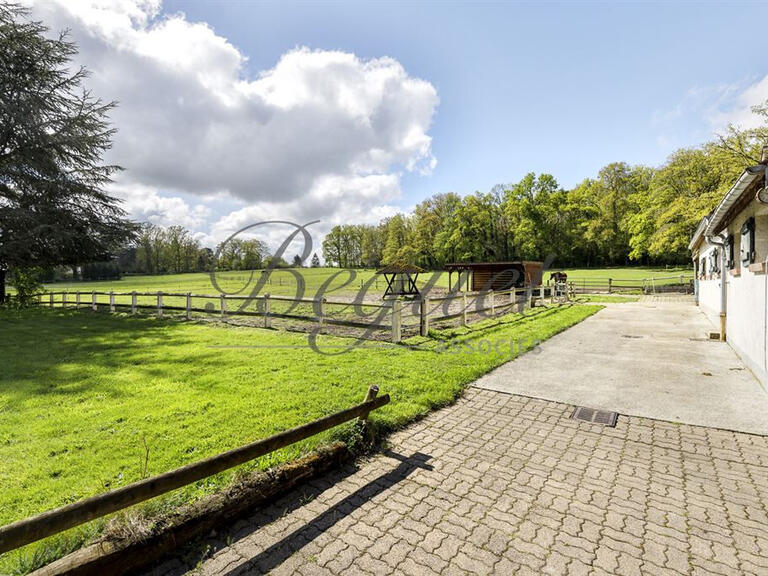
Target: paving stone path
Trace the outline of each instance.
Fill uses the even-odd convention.
[[[573,406],[485,390],[470,389],[459,402],[390,437],[389,451],[355,466],[351,465],[288,496],[194,548],[185,549],[155,569],[157,575],[188,573],[227,575],[261,573],[314,575],[319,574],[618,574],[768,574],[768,438],[621,415],[615,429],[569,419]]]

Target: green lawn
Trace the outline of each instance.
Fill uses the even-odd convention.
[[[319,354],[307,347],[306,335],[278,331],[93,313],[43,309],[0,312],[0,486],[0,525],[138,480],[145,465],[146,446],[149,450],[148,473],[152,475],[183,465],[308,421],[360,402],[369,384],[379,384],[383,393],[392,394],[392,403],[370,416],[378,432],[384,433],[453,400],[469,382],[514,356],[506,346],[495,346],[490,354],[478,342],[544,340],[598,311],[600,306],[581,305],[534,310],[525,315],[510,315],[467,328],[432,333],[430,339],[414,338],[400,346],[375,343],[342,354],[340,348],[327,348],[336,355]],[[103,522],[98,522],[0,557],[0,573],[26,571],[70,550],[97,531]],[[348,425],[262,459],[244,468],[267,467],[284,462],[333,438],[350,434]],[[145,506],[150,512],[199,497],[228,482],[232,474],[223,474]],[[320,336],[320,344],[329,347],[349,345],[349,339]],[[438,351],[438,344],[464,342],[463,353]],[[217,346],[271,346],[276,348],[221,349]]]
[[[330,299],[337,298],[342,299],[358,292],[362,284],[374,278],[375,270],[365,270],[343,271],[331,268],[305,268],[296,270],[279,269],[272,272],[268,283],[258,293],[295,296],[296,292],[296,281],[294,273],[300,273],[305,282],[305,297],[313,297],[324,284],[328,283],[323,292]],[[47,288],[58,291],[67,290],[133,292],[168,292],[208,294],[219,294],[208,273],[125,276],[122,280],[97,282],[73,282],[49,284]],[[675,277],[658,283],[678,282],[681,274],[687,279],[692,277],[691,267],[625,267],[620,268],[566,269],[570,280],[611,278],[615,280],[638,281],[645,279]],[[250,294],[259,277],[260,271],[254,273],[240,271],[217,273],[216,280],[220,287],[228,293]],[[382,294],[385,287],[384,279],[379,277],[378,281],[374,280],[369,289],[369,294]],[[448,274],[440,272],[435,285],[442,288],[448,288]],[[421,275],[419,283],[423,286],[435,273],[429,272]],[[549,271],[544,274],[544,282],[549,278]],[[168,300],[167,304],[180,304]],[[551,271],[561,270],[552,267]]]
[[[568,280],[593,279],[608,279],[630,281],[640,281],[651,278],[660,279],[658,283],[669,283],[678,282],[681,275],[687,280],[693,277],[693,271],[691,266],[672,266],[668,267],[626,267],[575,269],[563,269],[568,275]],[[561,270],[553,267],[551,271]],[[548,277],[545,273],[545,282]]]
[[[266,284],[260,289],[259,294],[267,293],[293,296],[297,294],[297,285],[296,274],[300,274],[305,284],[305,297],[313,297],[322,288],[325,295],[330,298],[355,294],[359,291],[362,285],[372,280],[372,284],[367,289],[372,293],[381,294],[387,286],[382,276],[375,278],[375,269],[344,270],[331,268],[304,268],[302,269],[277,269],[272,271]],[[209,273],[188,273],[182,274],[146,275],[124,276],[121,280],[84,282],[61,282],[45,285],[50,290],[115,291],[177,292],[182,293],[215,294],[219,293]],[[216,273],[215,280],[219,287],[227,293],[243,295],[249,295],[260,278],[261,270],[256,270],[252,275],[250,271],[233,271]],[[447,275],[440,274],[437,285],[447,287]],[[419,284],[423,285],[430,273],[426,273]]]
[[[634,295],[597,294],[577,294],[572,300],[578,303],[620,303],[635,302],[639,300],[640,296]]]

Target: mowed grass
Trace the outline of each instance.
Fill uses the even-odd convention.
[[[217,287],[229,294],[251,295],[261,276],[261,270],[219,272],[213,277],[208,273],[199,273],[126,276],[120,280],[93,282],[61,282],[46,285],[49,290],[90,291],[151,292],[219,294]],[[258,290],[258,294],[270,293],[274,295],[297,296],[297,273],[303,278],[305,290],[303,297],[313,298],[320,292],[329,299],[348,297],[357,293],[363,286],[367,286],[368,295],[382,295],[386,286],[384,279],[371,269],[345,270],[330,268],[303,268],[299,269],[277,269],[271,272],[268,281]],[[643,267],[564,269],[570,280],[591,279],[637,281],[658,277],[660,283],[677,282],[682,274],[686,280],[692,278],[693,273],[690,267]],[[438,288],[448,289],[448,272],[425,272],[418,277],[421,288],[430,281]],[[549,273],[563,269],[553,267],[544,273],[544,283],[549,279]]]
[[[645,279],[649,280],[652,278],[660,284],[665,284],[679,282],[681,274],[686,281],[693,278],[693,271],[691,266],[673,266],[665,267],[626,267],[563,269],[552,267],[551,272],[562,270],[567,273],[569,282],[583,279],[590,280],[605,280],[609,279],[622,281],[635,281],[640,282]],[[545,281],[549,276],[545,274]]]
[[[37,309],[0,312],[0,522],[4,524],[139,480],[198,460],[306,422],[360,402],[371,383],[392,396],[392,403],[370,415],[378,434],[394,429],[454,400],[469,382],[515,356],[517,346],[480,346],[482,340],[528,343],[548,338],[600,310],[599,306],[578,305],[535,309],[524,315],[513,314],[468,328],[432,333],[432,339],[414,338],[402,345],[369,342],[344,353],[344,348],[355,341],[321,335],[324,355],[308,348],[306,335],[270,330],[73,311]],[[26,572],[74,549],[104,525],[99,521],[0,557],[0,573]],[[348,438],[353,428],[348,424],[240,468],[246,470],[284,463],[334,438]],[[142,511],[149,514],[198,498],[230,481],[233,473],[225,473],[143,506]],[[465,342],[459,353],[439,351],[437,341]]]
[[[249,271],[232,271],[218,272],[214,275],[202,273],[124,276],[121,280],[82,282],[60,282],[46,285],[47,289],[59,291],[63,290],[141,292],[195,293],[217,295],[221,291],[234,295],[249,296],[255,290],[262,275],[262,270]],[[321,293],[327,298],[344,297],[355,294],[368,283],[367,289],[370,294],[383,294],[386,284],[383,276],[377,275],[375,270],[369,269],[344,270],[335,268],[302,268],[298,269],[276,269],[264,277],[265,283],[257,289],[260,296],[266,293],[276,295],[299,296],[298,287],[303,280],[304,290],[302,297],[311,298]],[[438,273],[438,285],[447,288],[447,274]],[[422,287],[433,273],[425,273],[420,280]],[[301,281],[297,280],[297,275],[301,277]]]

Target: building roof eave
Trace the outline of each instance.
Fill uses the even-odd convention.
[[[759,178],[764,177],[765,165],[760,165],[750,167],[743,171],[737,180],[714,210],[704,231],[704,236],[714,236],[722,227],[724,221],[730,210],[739,200],[747,189]]]

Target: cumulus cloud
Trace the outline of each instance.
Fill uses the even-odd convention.
[[[438,103],[437,91],[429,82],[410,76],[398,61],[386,57],[364,60],[353,54],[299,47],[282,55],[272,68],[249,78],[245,71],[247,56],[204,22],[189,22],[183,14],[164,15],[159,0],[50,0],[33,4],[33,16],[42,19],[53,29],[69,28],[80,49],[78,60],[92,71],[88,86],[103,99],[120,102],[111,119],[119,130],[108,160],[125,166],[118,189],[135,217],[191,224],[215,237],[246,217],[266,213],[286,218],[319,218],[328,222],[353,221],[394,210],[388,203],[399,198],[402,172],[430,173],[436,164],[428,131]],[[199,196],[202,202],[189,204],[188,196]],[[206,221],[217,213],[222,215],[220,222]]]

